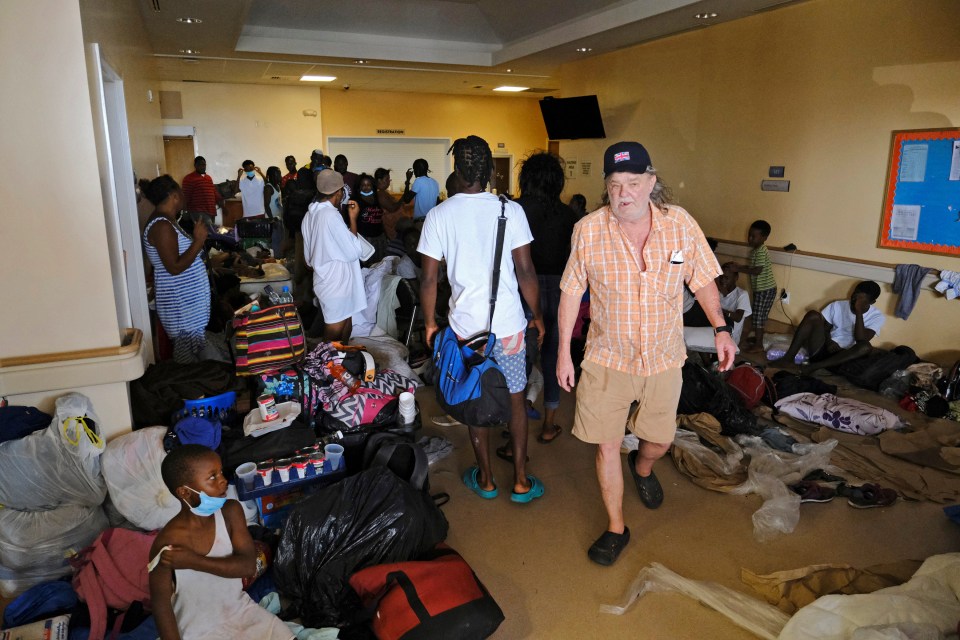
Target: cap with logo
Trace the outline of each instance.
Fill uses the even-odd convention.
[[[603,172],[605,177],[617,172],[624,172],[641,174],[650,171],[654,171],[650,157],[646,149],[640,143],[627,141],[616,143],[607,148],[604,154]]]
[[[344,187],[343,177],[339,172],[333,171],[322,171],[316,174],[316,185],[319,192],[326,195],[330,195],[335,193]]]

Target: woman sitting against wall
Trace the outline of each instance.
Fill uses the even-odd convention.
[[[191,237],[175,221],[183,205],[183,194],[177,182],[167,174],[150,181],[144,194],[156,208],[144,227],[143,242],[146,254],[153,267],[156,308],[162,327],[174,344],[174,361],[185,363],[198,361],[205,347],[205,330],[210,314],[210,286],[206,268],[200,257],[209,230],[205,223],[196,223]]]

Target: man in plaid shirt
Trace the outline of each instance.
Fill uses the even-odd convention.
[[[620,142],[609,147],[604,154],[605,206],[582,219],[574,229],[571,254],[562,279],[559,315],[560,347],[557,370],[560,385],[569,392],[575,382],[569,343],[582,295],[589,286],[591,299],[591,322],[579,386],[573,434],[583,441],[598,444],[597,474],[610,525],[587,553],[595,563],[611,565],[629,541],[630,533],[624,522],[622,504],[624,486],[620,456],[624,420],[640,440],[640,448],[628,456],[630,470],[644,505],[655,510],[663,501],[663,491],[653,471],[654,462],[667,452],[676,431],[676,410],[682,383],[681,368],[686,357],[682,323],[682,291],[685,283],[693,292],[714,328],[721,371],[729,369],[737,350],[724,319],[714,278],[722,271],[696,221],[684,209],[668,203],[669,194],[657,176],[645,147],[635,142]]]

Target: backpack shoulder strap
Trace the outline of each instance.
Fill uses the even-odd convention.
[[[497,236],[493,270],[490,303],[490,312],[489,316],[488,329],[492,332],[492,323],[497,299],[505,234],[505,228],[507,220],[505,213],[505,207],[507,200],[505,196],[501,194],[499,198],[501,206],[501,211],[498,220]]]

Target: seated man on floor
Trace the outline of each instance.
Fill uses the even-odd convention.
[[[885,321],[883,314],[873,306],[880,294],[880,286],[874,281],[861,281],[856,286],[850,299],[834,301],[826,306],[821,312],[809,311],[802,320],[785,355],[771,362],[792,363],[801,347],[809,354],[808,363],[801,367],[801,373],[808,374],[820,369],[833,367],[869,354],[872,349],[870,342],[878,333]]]
[[[739,273],[724,264],[722,274],[715,279],[720,295],[720,304],[726,324],[732,326],[732,336],[735,343],[739,341],[743,326],[744,319],[752,314],[749,294],[738,286]],[[683,319],[685,345],[692,351],[715,353],[713,328],[699,304],[686,289],[684,293],[685,301]]]

